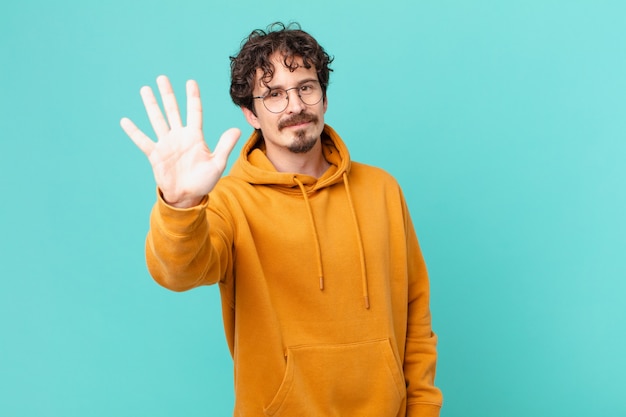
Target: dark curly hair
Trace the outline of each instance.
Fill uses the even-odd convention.
[[[319,81],[325,97],[331,70],[329,65],[333,60],[311,35],[303,31],[298,23],[285,24],[277,22],[268,26],[266,31],[259,29],[255,30],[243,41],[238,55],[230,57],[231,63],[231,79],[230,94],[233,101],[237,106],[246,108],[255,113],[253,106],[253,94],[258,67],[263,71],[262,81],[265,85],[270,82],[274,73],[274,66],[270,60],[273,54],[277,52],[281,54],[284,65],[292,71],[298,69],[298,64],[294,60],[300,57],[305,68],[315,67]]]

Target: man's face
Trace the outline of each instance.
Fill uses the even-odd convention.
[[[310,81],[318,82],[317,72],[314,67],[307,69],[303,66],[301,58],[297,57],[294,62],[298,64],[297,70],[291,71],[285,67],[279,54],[275,53],[272,59],[274,66],[274,74],[267,86],[262,83],[261,78],[263,74],[261,70],[257,68],[257,78],[253,96],[265,96],[270,90],[279,88],[288,91],[288,104],[284,111],[277,113],[270,112],[264,105],[262,99],[255,99],[254,103],[256,115],[248,109],[242,109],[248,122],[256,129],[261,129],[268,152],[282,152],[286,150],[295,153],[305,153],[311,150],[319,140],[324,126],[324,116],[327,106],[327,101],[325,97],[316,104],[308,105],[303,102],[298,95],[298,89],[293,87],[299,87]]]

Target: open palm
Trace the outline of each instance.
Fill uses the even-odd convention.
[[[145,134],[128,118],[123,118],[120,123],[124,131],[148,158],[151,164],[156,182],[166,202],[176,207],[190,207],[199,203],[205,195],[211,191],[224,172],[228,157],[240,136],[240,129],[232,128],[224,132],[213,152],[207,147],[202,130],[202,107],[198,85],[194,80],[187,81],[187,125],[183,126],[177,102],[169,80],[164,76],[158,76],[157,83],[167,118],[167,122],[150,87],[143,87],[140,92],[149,119],[157,137],[157,142],[153,141]]]

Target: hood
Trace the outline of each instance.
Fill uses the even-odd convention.
[[[329,126],[325,124],[321,137],[324,157],[332,165],[320,178],[294,173],[278,172],[264,153],[264,143],[260,132],[254,131],[242,149],[241,154],[230,171],[230,175],[242,179],[250,184],[261,185],[272,185],[287,189],[299,187],[298,182],[302,183],[311,192],[343,181],[343,175],[349,173],[350,165],[350,158],[347,148],[337,133]]]
[[[311,227],[311,237],[314,243],[318,277],[320,291],[324,290],[324,275],[320,245],[320,240],[313,211],[308,197],[310,193],[339,183],[343,183],[353,221],[355,235],[358,246],[361,271],[361,279],[365,308],[370,309],[367,277],[363,244],[358,221],[350,190],[348,178],[350,167],[350,158],[347,148],[337,133],[330,126],[325,125],[321,136],[323,153],[325,158],[331,165],[320,178],[294,173],[277,171],[264,152],[264,143],[258,130],[254,132],[244,146],[240,155],[230,172],[230,176],[237,177],[251,184],[271,186],[277,188],[286,193],[298,193],[302,195],[307,214]]]

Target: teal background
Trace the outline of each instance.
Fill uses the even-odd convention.
[[[225,416],[232,413],[232,365],[223,335],[218,290],[213,286],[179,294],[162,289],[151,280],[144,265],[143,244],[155,191],[149,163],[118,126],[119,119],[126,115],[151,132],[137,91],[163,73],[169,75],[181,99],[186,78],[198,79],[204,99],[206,135],[211,146],[224,129],[235,126],[251,131],[228,96],[229,56],[237,52],[241,40],[252,30],[276,20],[298,20],[335,58],[326,119],[348,142],[353,159],[383,167],[396,176],[405,191],[431,275],[433,324],[440,338],[437,382],[445,394],[442,417],[625,416],[626,375],[626,217],[626,3],[622,1],[406,1],[228,2],[70,1],[50,2],[26,0],[0,6],[0,416]]]

